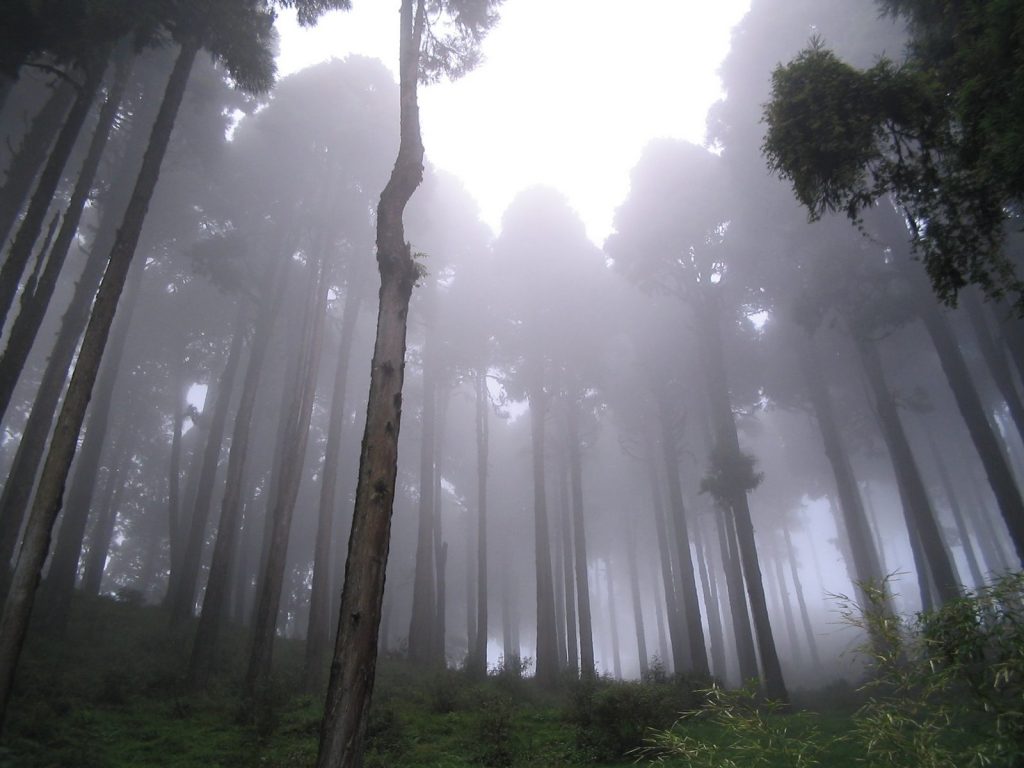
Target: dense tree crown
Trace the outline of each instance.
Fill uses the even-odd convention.
[[[609,220],[595,225],[577,199],[544,182],[507,190],[504,214],[482,212],[472,188],[430,153],[445,124],[419,107],[424,90],[447,79],[431,109],[487,71],[486,52],[518,48],[524,62],[537,38],[514,40],[528,5],[497,0],[400,0],[388,12],[395,66],[354,54],[277,77],[278,29],[317,25],[326,14],[361,37],[364,4],[340,0],[11,0],[0,7],[0,637],[0,761],[18,765],[209,764],[353,766],[706,764],[842,764],[852,751],[871,766],[1019,765],[1024,531],[1024,295],[1014,269],[1020,257],[1022,12],[1017,2],[755,0],[733,31],[704,143],[656,136],[628,152],[636,162]],[[584,82],[532,119],[550,125],[594,85]],[[804,723],[805,709],[828,712],[844,742]],[[622,6],[622,24],[648,24],[647,10]],[[602,184],[610,161],[595,155],[586,177]]]

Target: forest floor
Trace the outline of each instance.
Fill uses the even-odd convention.
[[[273,688],[257,706],[242,706],[238,681],[244,661],[245,637],[241,632],[229,637],[221,671],[203,692],[189,692],[184,681],[188,642],[167,632],[165,614],[159,609],[106,599],[77,601],[67,639],[59,643],[36,631],[29,637],[7,725],[0,741],[0,768],[218,768],[312,766],[315,760],[323,697],[298,693],[302,643],[280,640],[275,650],[276,675]],[[631,683],[603,681],[588,686],[568,682],[556,693],[539,691],[528,678],[499,672],[475,683],[457,670],[423,673],[396,656],[381,659],[371,720],[366,768],[453,768],[476,766],[547,768],[602,765],[617,768],[651,761],[633,750],[646,744],[650,728],[669,728],[681,712],[699,707],[706,699],[699,686],[678,681]],[[785,732],[799,746],[808,740],[821,744],[820,765],[856,765],[856,750],[833,737],[848,729],[859,699],[849,686],[839,685],[817,697],[814,716],[768,715],[753,736],[770,740]],[[722,740],[722,726],[698,719],[675,732],[705,744]],[[798,764],[785,750],[757,765],[784,767]],[[666,760],[665,765],[720,765],[706,753],[689,763]]]

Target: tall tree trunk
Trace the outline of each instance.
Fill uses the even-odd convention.
[[[566,451],[562,458],[559,469],[559,485],[562,556],[562,585],[564,593],[563,603],[565,611],[566,645],[567,653],[566,662],[574,677],[578,677],[580,667],[578,633],[578,619],[576,605],[575,566],[573,539],[573,516],[570,482],[570,475]]]
[[[45,266],[37,280],[28,280],[20,296],[18,313],[12,324],[6,346],[0,359],[0,418],[6,411],[17,382],[42,323],[76,233],[120,105],[131,68],[132,56],[127,46],[119,46],[115,54],[113,80],[103,105],[67,208],[57,238],[45,259]]]
[[[78,359],[56,426],[27,525],[11,586],[0,619],[0,726],[5,718],[16,669],[33,605],[35,592],[50,543],[53,525],[60,510],[64,486],[88,403],[115,312],[137,244],[174,124],[199,46],[197,42],[188,42],[183,45],[170,77],[138,178],[115,242],[83,339]]]
[[[341,320],[341,328],[331,405],[322,479],[311,591],[304,666],[304,687],[309,692],[319,692],[324,682],[324,669],[330,634],[330,599],[331,547],[333,540],[333,524],[336,511],[336,492],[342,441],[342,430],[345,414],[348,372],[355,329],[362,300],[361,287],[354,278],[349,283]]]
[[[321,355],[328,289],[328,270],[326,255],[329,240],[323,232],[319,256],[311,266],[311,290],[301,347],[302,358],[297,370],[297,386],[289,412],[289,427],[285,436],[285,461],[281,468],[277,497],[272,499],[273,506],[268,509],[272,522],[265,568],[260,576],[245,684],[246,693],[250,698],[262,695],[269,679],[274,641],[279,612],[292,519],[301,481]]]
[[[423,353],[423,401],[421,415],[420,465],[419,470],[419,507],[415,569],[412,600],[412,612],[408,637],[409,658],[416,664],[436,664],[438,660],[434,651],[437,610],[436,599],[434,528],[434,471],[436,388],[436,368],[433,356],[433,331],[428,320],[427,336]],[[434,303],[428,296],[428,304]]]
[[[89,537],[89,548],[85,558],[82,586],[83,593],[92,596],[99,595],[121,499],[127,480],[128,464],[131,457],[133,420],[130,416],[121,427],[118,443],[118,454],[108,467],[107,488],[104,489],[104,498],[101,504]]]
[[[478,514],[477,537],[477,605],[476,644],[473,657],[477,675],[486,674],[489,621],[488,612],[488,577],[487,494],[489,439],[489,412],[490,402],[487,384],[486,366],[481,366],[476,373],[476,402],[475,417],[477,468],[477,508]]]
[[[669,537],[663,497],[661,491],[661,483],[656,464],[657,446],[648,429],[647,444],[647,455],[644,463],[647,470],[651,494],[656,534],[659,550],[659,563],[662,577],[669,636],[671,647],[666,649],[672,651],[661,660],[671,671],[681,671],[686,668],[685,659],[689,654],[685,635],[680,625],[680,616],[675,587],[672,558],[669,546]]]
[[[788,637],[791,645],[791,656],[800,657],[800,646],[799,637],[792,608],[792,602],[785,579],[781,556],[777,555],[774,559],[774,575],[777,586],[780,605],[782,609]]]
[[[575,396],[566,404],[566,436],[569,465],[573,528],[573,543],[576,597],[579,622],[580,670],[581,678],[585,680],[593,679],[595,672],[591,598],[590,593],[582,485],[582,466],[578,419],[578,406]]]
[[[661,663],[662,671],[667,671],[667,665],[671,663],[671,652],[670,641],[667,633],[666,626],[667,600],[661,599],[664,598],[663,586],[660,591],[656,585],[655,590],[655,615],[658,634],[659,649],[658,660]],[[652,583],[657,583],[656,575]],[[662,607],[666,607],[666,611],[662,611]]]
[[[66,383],[68,370],[74,358],[79,339],[88,321],[93,300],[102,277],[132,190],[131,180],[136,173],[136,166],[146,147],[148,133],[141,128],[138,110],[131,125],[123,159],[120,163],[111,188],[101,204],[103,212],[99,229],[90,247],[85,267],[74,288],[71,300],[62,318],[59,330],[37,390],[33,406],[8,477],[19,480],[6,483],[0,505],[0,572],[6,582],[9,576],[8,565],[14,554],[15,546],[60,398]]]
[[[665,393],[661,391],[659,383],[657,393],[659,413],[661,451],[669,496],[669,505],[672,515],[672,521],[681,589],[680,599],[689,649],[689,658],[684,661],[685,666],[676,668],[676,673],[688,673],[700,678],[708,677],[710,672],[694,571],[687,523],[679,477],[679,463],[676,443],[671,428],[672,421]]]
[[[783,527],[783,534],[786,551],[786,558],[789,564],[791,577],[793,582],[806,639],[811,656],[813,665],[815,670],[821,670],[821,662],[809,615],[796,561],[795,551],[793,546],[788,528]]]
[[[234,390],[234,381],[244,350],[249,322],[249,309],[244,299],[240,299],[227,360],[220,376],[212,412],[190,521],[179,573],[174,581],[169,603],[171,627],[180,627],[193,616],[204,545],[207,539],[207,528],[231,401]]]
[[[951,511],[974,584],[975,588],[981,588],[985,582],[966,524],[964,516],[950,478],[948,469],[934,439],[929,439],[937,471]]]
[[[737,656],[741,683],[746,684],[760,678],[741,565],[736,540],[735,527],[731,510],[723,506],[716,517],[717,530],[728,590],[730,611],[735,635]]]
[[[46,214],[53,200],[64,171],[78,137],[85,123],[102,80],[102,67],[94,67],[88,72],[51,150],[27,209],[0,270],[0,328],[5,324],[25,268],[29,261],[35,244],[42,230]]]
[[[65,632],[72,593],[74,589],[86,529],[100,464],[112,418],[117,380],[121,372],[123,356],[140,292],[140,286],[144,272],[144,265],[139,265],[132,272],[125,290],[126,295],[109,341],[94,389],[96,395],[89,410],[89,420],[69,489],[62,522],[48,572],[45,588],[46,621],[52,633],[61,636]]]
[[[547,407],[547,396],[544,390],[544,360],[535,358],[531,364],[529,398],[531,425],[534,504],[536,593],[537,620],[536,679],[543,687],[556,684],[558,674],[552,568],[545,485],[545,418]],[[577,563],[586,551],[577,547]],[[581,616],[583,602],[581,593]]]
[[[171,383],[172,405],[172,437],[168,475],[168,556],[170,573],[179,573],[181,566],[181,527],[180,523],[181,511],[181,475],[182,435],[187,405],[187,395],[190,385],[185,379],[185,370],[184,361],[186,341],[183,337],[181,347],[177,355],[175,374]]]
[[[381,281],[379,310],[366,419],[335,648],[318,753],[317,768],[346,768],[358,765],[361,758],[374,679],[382,599],[397,470],[397,446],[400,428],[408,307],[418,272],[404,233],[402,217],[407,203],[423,178],[423,153],[417,97],[420,49],[426,13],[424,0],[402,0],[400,19],[400,146],[396,162],[378,205],[377,230],[377,255]]]
[[[779,663],[765,598],[753,526],[746,489],[734,489],[731,500],[739,549],[755,631],[757,645],[764,673],[765,694],[770,698],[788,705],[788,695]],[[699,306],[702,328],[701,338],[716,442],[730,455],[737,456],[741,454],[732,407],[723,355],[723,342],[720,324],[720,297],[715,286],[707,286]]]
[[[853,570],[857,584],[870,583],[877,587],[884,583],[884,574],[880,566],[878,554],[872,542],[871,530],[850,460],[837,425],[830,395],[822,375],[820,364],[816,357],[812,339],[805,335],[801,359],[804,379],[837,488],[846,536],[852,558]],[[863,606],[868,604],[861,589]]]
[[[986,416],[976,389],[971,381],[964,359],[944,319],[933,302],[921,301],[921,316],[937,352],[943,369],[983,465],[1020,561],[1024,565],[1024,501],[999,442]]]
[[[254,329],[252,346],[244,375],[230,443],[224,493],[207,583],[189,666],[190,681],[194,687],[204,683],[216,660],[219,648],[219,633],[225,617],[230,574],[237,550],[246,548],[237,544],[243,512],[243,483],[257,396],[271,337],[287,281],[286,277],[287,259],[275,249],[261,293],[261,304]],[[241,568],[237,580],[241,583],[245,569]],[[244,602],[244,593],[235,600],[239,604]]]
[[[699,517],[694,522],[693,529],[694,551],[697,562],[697,567],[708,623],[712,668],[713,674],[724,680],[726,665],[725,660],[724,637],[718,603],[713,593],[711,576],[704,555],[705,550]]]
[[[567,608],[565,598],[565,587],[564,576],[567,565],[564,561],[564,543],[562,539],[562,527],[559,523],[564,515],[563,502],[568,500],[563,497],[563,491],[561,482],[563,473],[560,464],[556,464],[556,481],[559,486],[558,501],[555,507],[553,523],[553,574],[554,586],[556,640],[558,657],[558,666],[560,671],[565,671],[568,665],[567,630]]]
[[[636,556],[636,538],[634,529],[629,527],[627,533],[627,552],[632,604],[640,674],[642,680],[647,678],[649,671],[649,667],[643,613]]]
[[[0,191],[0,247],[5,245],[20,211],[28,198],[35,180],[62,125],[62,118],[66,118],[68,109],[76,95],[76,88],[66,78],[60,78],[53,86],[51,95],[34,117],[10,163],[6,170],[5,181]]]
[[[621,658],[617,614],[614,593],[614,586],[611,571],[610,559],[606,557],[605,564],[606,585],[608,604],[614,675],[615,679],[622,679]]]
[[[443,539],[441,492],[441,466],[448,397],[451,391],[445,386],[442,393],[435,393],[439,399],[437,421],[434,437],[433,498],[434,496],[433,513],[434,522],[433,541],[435,552],[434,560],[436,571],[436,614],[434,622],[434,636],[433,651],[436,662],[443,667],[447,665],[446,642],[446,597],[447,593],[446,585],[448,543]]]
[[[886,383],[877,347],[869,340],[858,337],[855,341],[874,399],[883,434],[899,480],[906,495],[906,510],[919,537],[924,554],[942,602],[954,600],[960,596],[959,583],[952,565],[915,459],[906,436],[890,391]]]
[[[1013,380],[1013,376],[1006,359],[996,340],[988,323],[983,305],[977,296],[971,290],[963,293],[962,301],[980,350],[991,375],[1004,399],[1013,420],[1019,436],[1024,440],[1024,403]]]

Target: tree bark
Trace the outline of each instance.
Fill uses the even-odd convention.
[[[560,521],[561,525],[563,602],[565,613],[566,643],[567,654],[566,662],[574,677],[578,677],[580,668],[577,603],[575,580],[575,561],[573,541],[573,516],[569,470],[567,456],[563,455],[559,470]]]
[[[336,494],[346,402],[348,371],[354,335],[362,300],[361,287],[354,278],[349,284],[341,319],[341,328],[331,405],[322,479],[307,632],[304,667],[304,687],[309,692],[319,692],[324,682],[324,669],[330,634],[329,610],[330,606],[331,547],[333,540],[333,524],[336,511]]]
[[[983,306],[977,296],[972,291],[965,291],[962,298],[962,304],[972,327],[977,343],[991,375],[1006,403],[1019,435],[1024,440],[1024,403],[1014,383],[1012,371],[989,326]]]
[[[642,605],[636,555],[636,538],[634,529],[630,527],[627,532],[627,552],[634,623],[641,680],[646,679],[649,673],[649,666]]]
[[[253,341],[244,376],[230,443],[224,493],[207,583],[189,666],[190,683],[195,687],[202,685],[214,666],[219,648],[219,633],[225,617],[230,576],[237,553],[241,519],[243,514],[243,485],[256,400],[273,329],[287,281],[284,273],[287,267],[285,255],[273,252],[261,294],[261,306],[253,333]]]
[[[717,530],[729,597],[730,612],[734,629],[741,685],[760,679],[758,664],[744,585],[743,574],[736,542],[735,527],[731,510],[723,506],[716,518]]]
[[[68,109],[76,95],[76,88],[66,78],[59,78],[52,88],[52,94],[34,117],[6,171],[6,179],[0,191],[0,246],[5,245],[20,211],[28,198],[35,180],[62,125],[62,118],[66,118]]]
[[[44,590],[46,610],[46,623],[53,634],[61,636],[65,633],[72,594],[74,589],[86,529],[100,464],[112,419],[117,381],[121,372],[123,356],[138,300],[144,268],[139,265],[130,275],[119,315],[109,339],[98,377],[94,388],[96,395],[91,404],[88,423],[66,499],[62,523],[52,557]]]
[[[922,549],[941,601],[946,602],[957,599],[960,595],[959,583],[952,565],[915,459],[901,423],[894,400],[886,382],[877,348],[870,340],[857,337],[855,341],[874,399],[884,438],[906,497],[905,510],[920,539]]]
[[[617,614],[614,595],[614,587],[610,564],[610,560],[606,556],[605,563],[606,584],[608,604],[614,675],[615,679],[622,680],[622,675],[620,647]]]
[[[659,549],[659,561],[663,584],[670,648],[671,653],[665,656],[661,661],[669,667],[669,671],[681,671],[686,668],[685,658],[689,655],[685,636],[680,625],[680,614],[676,595],[672,556],[669,547],[670,540],[661,488],[661,482],[657,469],[655,456],[657,452],[655,441],[648,430],[647,447],[647,455],[644,463],[648,473],[648,481],[650,486],[656,535]]]
[[[110,256],[83,339],[77,363],[60,413],[29,518],[10,589],[0,619],[0,726],[5,718],[17,665],[33,605],[35,592],[50,543],[53,525],[60,510],[64,487],[87,406],[116,309],[137,244],[174,124],[199,46],[197,42],[188,42],[183,45],[171,74],[132,195]]]
[[[219,380],[205,447],[180,570],[174,582],[169,602],[171,627],[180,627],[193,616],[202,558],[213,495],[218,471],[235,379],[245,346],[249,319],[245,300],[241,298],[233,329],[232,338],[227,359]]]
[[[799,570],[796,563],[795,553],[788,528],[783,527],[783,534],[786,551],[786,558],[789,564],[791,577],[793,582],[807,643],[815,670],[821,670],[821,662],[807,607],[803,588],[799,575]]]
[[[686,666],[676,667],[676,673],[688,673],[700,678],[708,678],[710,672],[695,577],[685,510],[679,478],[679,463],[675,437],[671,432],[672,421],[665,393],[658,390],[657,395],[659,412],[660,444],[669,497],[676,548],[676,561],[678,565],[681,590],[682,617],[688,642],[689,658],[682,661]]]
[[[12,324],[6,346],[0,359],[0,418],[5,414],[16,385],[45,315],[76,233],[118,111],[131,69],[132,57],[129,49],[120,49],[115,53],[113,79],[100,113],[56,240],[45,258],[45,265],[37,280],[28,280],[20,296],[18,313]],[[47,248],[38,256],[42,262]]]
[[[937,471],[951,511],[972,578],[975,588],[983,587],[985,582],[966,524],[964,516],[954,489],[945,463],[934,440],[930,439],[930,444]]]
[[[302,352],[298,373],[296,391],[289,409],[288,426],[285,436],[285,459],[281,469],[276,498],[272,498],[270,536],[265,567],[259,581],[245,685],[246,696],[253,698],[263,694],[269,679],[274,641],[279,612],[292,519],[301,481],[321,355],[328,288],[326,251],[328,246],[327,233],[322,233],[322,243],[316,260],[308,267],[311,271],[311,289],[301,348]]]
[[[575,396],[567,403],[566,414],[566,435],[568,450],[574,539],[573,543],[576,595],[579,624],[580,669],[581,679],[592,680],[596,672],[594,654],[591,598],[590,593],[582,485],[582,467],[580,441],[578,425],[578,407]]]
[[[42,230],[46,214],[53,200],[64,171],[78,137],[85,123],[102,80],[102,67],[96,67],[88,72],[51,150],[27,209],[0,270],[0,327],[5,324],[25,268],[29,261],[35,244]]]
[[[788,696],[777,654],[764,592],[753,526],[746,490],[738,487],[730,496],[740,554],[755,631],[757,645],[764,673],[765,694],[770,698],[788,705]],[[714,286],[706,286],[699,306],[702,328],[701,339],[716,441],[731,455],[741,455],[732,407],[723,355],[723,342],[720,325],[720,298]]]
[[[476,673],[481,676],[487,673],[487,655],[489,620],[488,613],[488,576],[487,525],[489,430],[489,413],[490,401],[487,386],[486,366],[481,366],[476,373],[476,401],[475,418],[477,465],[477,507],[478,515],[477,538],[477,605],[476,642],[473,657]]]
[[[551,686],[556,683],[558,674],[553,585],[549,530],[545,486],[545,421],[547,398],[544,388],[543,359],[534,359],[531,363],[529,398],[531,425],[534,508],[536,593],[537,620],[536,679],[543,686]],[[585,553],[577,547],[577,563]],[[583,602],[581,591],[581,616]]]
[[[987,419],[976,389],[971,381],[965,362],[945,320],[931,301],[922,300],[921,317],[938,354],[941,365],[956,399],[959,409],[980,457],[1020,561],[1024,565],[1024,501],[999,442]]]

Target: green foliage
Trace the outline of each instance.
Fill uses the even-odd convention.
[[[702,694],[694,689],[685,678],[659,684],[632,682],[617,682],[605,680],[578,683],[573,689],[567,715],[569,722],[575,727],[578,750],[592,759],[603,762],[619,759],[642,746],[650,728],[663,729],[669,726],[681,711],[692,709],[701,701]]]
[[[466,74],[478,65],[481,59],[480,46],[484,37],[498,21],[498,8],[504,0],[426,0],[426,17],[431,20],[425,25],[420,56],[420,79],[426,83],[435,82],[444,77],[456,79]]]
[[[772,99],[763,112],[768,131],[762,148],[771,169],[792,182],[795,194],[814,219],[829,211],[840,211],[859,224],[864,210],[893,199],[906,216],[912,246],[923,262],[938,296],[954,304],[959,289],[975,283],[992,296],[1015,295],[1024,311],[1024,288],[1003,250],[1005,223],[1024,199],[1024,57],[1019,39],[1024,27],[1024,4],[1010,0],[972,0],[953,4],[928,0],[885,0],[881,4],[888,13],[908,18],[912,35],[908,59],[901,67],[885,59],[863,72],[845,64],[816,40],[793,61],[774,70]]]
[[[730,692],[710,688],[705,705],[689,711],[671,728],[654,732],[638,754],[656,763],[683,761],[685,765],[728,768],[743,766],[801,766],[836,764],[838,754],[855,754],[859,763],[872,768],[963,768],[969,766],[1011,768],[1024,761],[1024,574],[1013,574],[928,614],[909,619],[897,617],[885,609],[886,585],[863,586],[868,605],[860,606],[840,596],[842,614],[848,623],[865,631],[872,641],[858,650],[868,662],[868,679],[859,691],[865,699],[846,728],[828,734],[810,714],[782,715],[750,690]]]
[[[752,454],[731,451],[721,444],[716,444],[709,456],[709,464],[700,486],[701,492],[710,494],[717,502],[728,503],[734,494],[748,492],[756,488],[763,479],[763,473],[756,471],[756,459]]]

